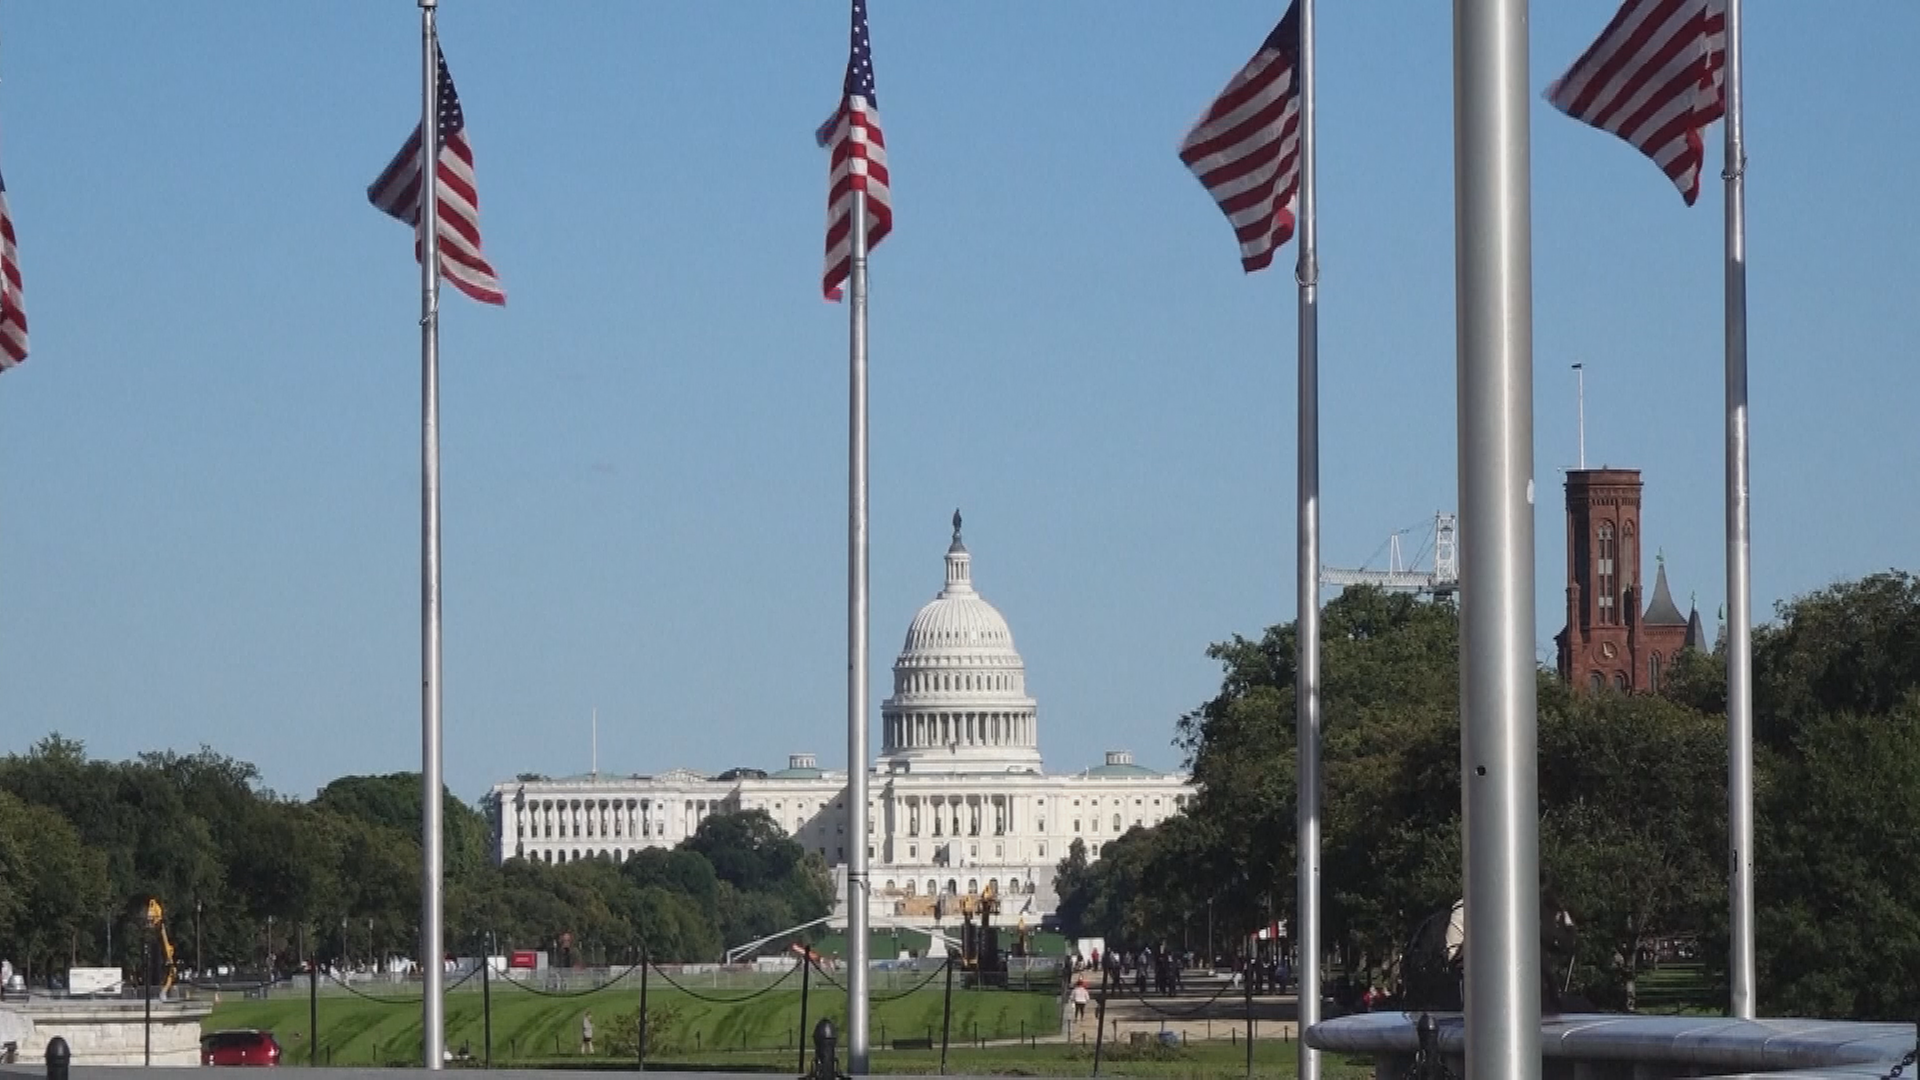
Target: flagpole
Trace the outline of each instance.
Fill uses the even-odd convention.
[[[1522,1080],[1541,1076],[1537,732],[1534,633],[1533,422],[1527,0],[1454,0],[1454,32],[1457,374],[1460,529],[1468,539],[1461,552],[1461,678],[1463,826],[1465,849],[1465,1076]]]
[[[438,148],[438,70],[435,19],[436,0],[417,0],[422,13],[423,88],[420,197],[416,229],[420,246],[422,363],[422,674],[423,686],[422,747],[422,837],[423,879],[420,952],[423,978],[423,1056],[426,1069],[442,1069],[444,1054],[442,879],[442,716],[441,537],[439,437],[437,170]]]
[[[869,818],[867,761],[869,672],[869,491],[867,253],[867,193],[856,186],[852,193],[850,245],[851,260],[848,290],[850,357],[850,462],[848,600],[848,795],[851,829],[847,879],[849,973],[847,1025],[848,1073],[856,1076],[869,1072],[868,905],[868,857]]]
[[[1297,260],[1298,310],[1297,536],[1296,707],[1297,773],[1297,966],[1298,1073],[1300,1080],[1319,1079],[1319,1056],[1303,1036],[1320,1019],[1321,991],[1320,883],[1321,807],[1320,614],[1319,602],[1320,534],[1318,404],[1318,276],[1316,234],[1314,37],[1313,0],[1298,0],[1299,36],[1297,69],[1299,93]]]
[[[1728,662],[1730,938],[1729,971],[1732,1015],[1743,1020],[1755,1017],[1755,967],[1753,845],[1753,723],[1752,706],[1750,497],[1744,172],[1746,163],[1742,123],[1740,0],[1725,0],[1725,141],[1723,179],[1725,183],[1725,322],[1727,621]]]

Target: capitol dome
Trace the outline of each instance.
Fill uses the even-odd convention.
[[[1004,616],[973,589],[970,556],[960,536],[961,516],[955,511],[953,538],[947,553],[945,586],[913,619],[894,667],[894,692],[882,705],[884,742],[881,765],[890,771],[1039,772],[1041,762],[1037,747],[1036,703],[1026,695],[1023,664]]]

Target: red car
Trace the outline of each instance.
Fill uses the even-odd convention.
[[[202,1064],[206,1066],[278,1066],[282,1050],[271,1032],[251,1029],[213,1032],[201,1038]]]

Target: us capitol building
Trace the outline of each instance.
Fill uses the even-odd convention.
[[[1158,773],[1136,764],[1127,751],[1107,751],[1103,763],[1074,774],[1047,774],[1041,761],[1036,700],[1027,695],[1024,666],[1004,616],[976,592],[957,511],[942,590],[913,618],[894,668],[893,693],[882,704],[883,747],[869,781],[871,915],[910,926],[933,923],[945,898],[992,890],[1001,897],[1003,918],[1035,920],[1055,910],[1054,871],[1074,839],[1084,840],[1089,859],[1133,826],[1152,826],[1181,811],[1194,792],[1189,776]],[[527,858],[555,864],[600,856],[621,862],[642,848],[671,848],[692,835],[705,815],[760,809],[809,850],[819,853],[835,871],[839,917],[844,918],[848,828],[846,772],[820,768],[813,753],[794,753],[780,771],[735,768],[711,777],[682,768],[652,776],[591,775],[499,783],[490,792],[496,860]]]

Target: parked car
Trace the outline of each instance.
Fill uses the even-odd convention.
[[[282,1050],[270,1031],[242,1029],[215,1032],[201,1037],[202,1064],[206,1066],[278,1066]]]

